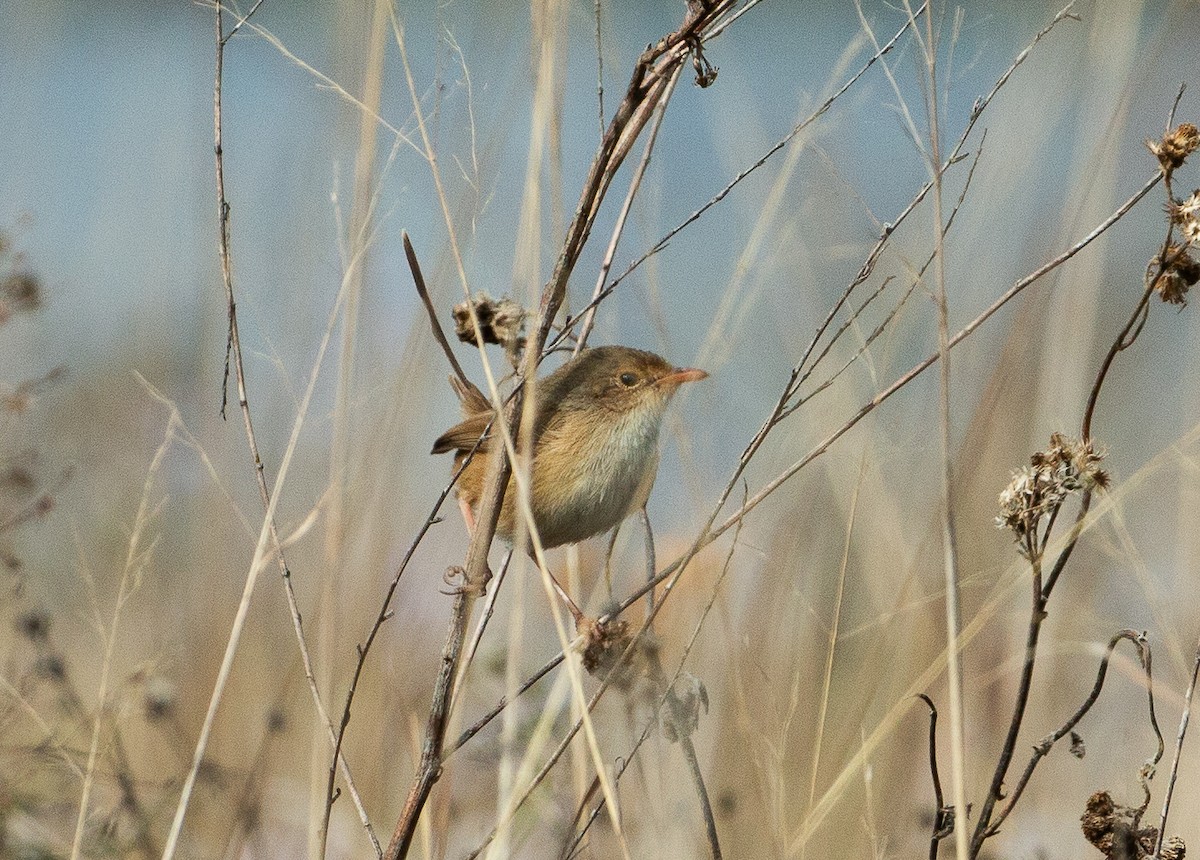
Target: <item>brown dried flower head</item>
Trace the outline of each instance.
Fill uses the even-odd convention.
[[[1141,810],[1115,803],[1107,791],[1097,791],[1087,800],[1084,813],[1081,817],[1081,828],[1087,841],[1101,851],[1107,860],[1148,860],[1152,857],[1158,830],[1153,827],[1140,826]]]
[[[479,323],[480,336],[484,343],[501,345],[510,354],[514,354],[523,347],[526,312],[519,304],[509,298],[495,299],[483,293],[478,293],[469,302],[463,301],[453,308],[456,335],[460,341],[474,345],[476,341],[471,315],[472,306]]]
[[[604,624],[584,617],[577,625],[578,632],[583,635],[582,664],[588,673],[603,680],[616,668],[616,673],[611,682],[620,689],[628,689],[639,672],[633,665],[634,659],[618,665],[618,661],[632,639],[627,620],[613,620]]]
[[[1031,458],[1031,465],[1016,472],[1010,483],[1001,493],[999,499],[1000,511],[996,519],[997,527],[1011,529],[1024,554],[1024,543],[1029,536],[1035,534],[1042,519],[1050,516],[1074,493],[1108,488],[1110,478],[1107,472],[1100,468],[1105,452],[1097,449],[1092,441],[1083,442],[1054,432],[1047,451],[1035,453]]]
[[[1164,171],[1168,173],[1183,165],[1187,157],[1200,148],[1200,129],[1190,123],[1183,123],[1166,133],[1160,141],[1146,140],[1146,146],[1158,159]]]
[[[1168,246],[1165,256],[1166,266],[1153,286],[1163,302],[1186,307],[1188,291],[1200,280],[1200,263],[1189,252],[1187,246],[1174,243]]]
[[[1186,846],[1184,840],[1178,836],[1172,836],[1165,840],[1159,855],[1159,860],[1185,860],[1186,854]]]

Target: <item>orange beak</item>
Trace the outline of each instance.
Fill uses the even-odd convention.
[[[675,387],[687,382],[698,381],[708,377],[708,372],[699,369],[689,368],[676,368],[672,372],[661,377],[654,383],[657,385],[663,385]]]

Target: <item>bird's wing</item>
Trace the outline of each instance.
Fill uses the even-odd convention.
[[[436,454],[452,451],[467,452],[471,451],[484,433],[494,413],[489,402],[476,386],[455,376],[450,376],[450,383],[459,398],[464,416],[464,420],[443,433],[434,443],[431,453]],[[488,439],[481,444],[481,451],[488,450]]]
[[[490,412],[491,408],[490,402],[474,384],[466,380],[453,375],[448,378],[451,385],[459,399],[464,416],[469,418],[477,414]]]
[[[435,441],[431,453],[436,454],[452,451],[468,452],[472,450],[483,434],[492,418],[491,410],[469,416],[461,422],[445,432]],[[489,448],[488,439],[485,438],[479,450],[486,452]]]

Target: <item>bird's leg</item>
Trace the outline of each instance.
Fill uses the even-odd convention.
[[[651,526],[647,507],[644,503],[641,509],[641,519],[644,527],[645,537],[645,548],[646,574],[648,582],[653,582],[656,575],[656,556],[653,532]],[[654,612],[656,596],[652,586],[647,594],[647,607],[649,614]]]
[[[473,511],[469,503],[460,494],[457,499],[469,535],[473,535],[475,530],[475,520]]]
[[[577,629],[580,624],[586,617],[569,595],[548,567],[544,570],[549,577],[555,591],[573,617]],[[530,555],[534,560],[536,566],[536,559],[531,551]]]
[[[607,549],[605,557],[604,570],[604,575],[608,592],[608,597],[610,602],[614,600],[614,596],[611,572],[611,562],[620,528],[620,523],[613,530]]]
[[[584,613],[579,608],[553,574],[547,569],[547,573],[557,594],[571,614],[577,627],[585,617]],[[469,534],[473,534],[475,529],[475,520],[474,513],[469,503],[459,495],[458,501],[461,512],[468,529]],[[530,556],[536,561],[536,557],[530,551]],[[488,572],[488,579],[491,579],[490,566]]]
[[[464,499],[462,495],[458,495],[457,499],[469,536],[473,536],[475,532],[475,516],[470,504]],[[494,576],[489,565],[485,565],[484,579],[482,585],[472,589],[480,595],[485,594],[487,585]],[[457,587],[464,589],[468,587],[467,585]],[[465,579],[465,570],[463,575]]]

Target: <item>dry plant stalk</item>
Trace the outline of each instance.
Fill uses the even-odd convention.
[[[291,440],[275,481],[274,495],[268,485],[251,415],[237,316],[230,245],[230,208],[225,189],[222,110],[224,54],[226,44],[260,8],[262,0],[258,0],[246,15],[240,17],[235,26],[225,33],[222,3],[215,3],[215,65],[213,95],[215,177],[218,224],[218,251],[227,306],[228,327],[221,413],[225,418],[230,370],[232,365],[247,443],[264,512],[263,526],[210,700],[163,851],[163,860],[170,860],[177,849],[190,800],[203,763],[207,744],[240,641],[261,561],[268,552],[275,558],[282,578],[305,677],[318,717],[326,728],[332,747],[337,747],[337,736],[318,688],[311,657],[275,517],[278,489],[283,479],[316,382],[317,373],[326,350],[331,327],[327,327],[326,335],[293,428]],[[345,758],[335,752],[335,763],[341,770],[362,825],[378,855],[382,852]],[[340,307],[345,284],[336,304]]]
[[[1041,632],[1046,619],[1049,599],[1080,538],[1094,493],[1109,485],[1109,475],[1099,467],[1104,455],[1092,438],[1092,424],[1099,396],[1117,355],[1134,344],[1147,322],[1151,297],[1157,294],[1165,303],[1182,304],[1200,269],[1185,246],[1174,242],[1177,228],[1185,238],[1194,232],[1195,208],[1189,200],[1178,201],[1172,191],[1173,174],[1200,145],[1200,134],[1190,122],[1170,129],[1183,89],[1179,91],[1162,140],[1146,142],[1158,161],[1167,199],[1167,232],[1160,249],[1147,266],[1144,288],[1128,319],[1111,344],[1099,368],[1084,409],[1080,438],[1076,440],[1055,432],[1047,451],[1033,455],[1030,466],[1018,472],[1000,497],[1000,512],[996,524],[1013,532],[1022,556],[1030,563],[1032,596],[1023,661],[1013,712],[988,791],[980,808],[971,839],[971,858],[978,857],[985,841],[996,833],[1013,810],[1035,768],[1055,741],[1064,736],[1093,704],[1103,683],[1107,653],[1092,696],[1066,726],[1038,746],[1015,789],[1006,790],[1005,785],[1030,697]],[[1150,693],[1150,718],[1159,739],[1158,754],[1144,767],[1141,780],[1147,799],[1136,815],[1135,826],[1151,797],[1147,783],[1163,753],[1163,742],[1154,717],[1149,651],[1142,638],[1131,631],[1122,631],[1110,644],[1108,655],[1121,637],[1138,643]],[[1064,502],[1074,495],[1080,496],[1078,511],[1065,544],[1044,576],[1044,557]],[[1006,799],[1004,807],[994,815],[999,800]],[[1162,827],[1156,834],[1161,847]]]

